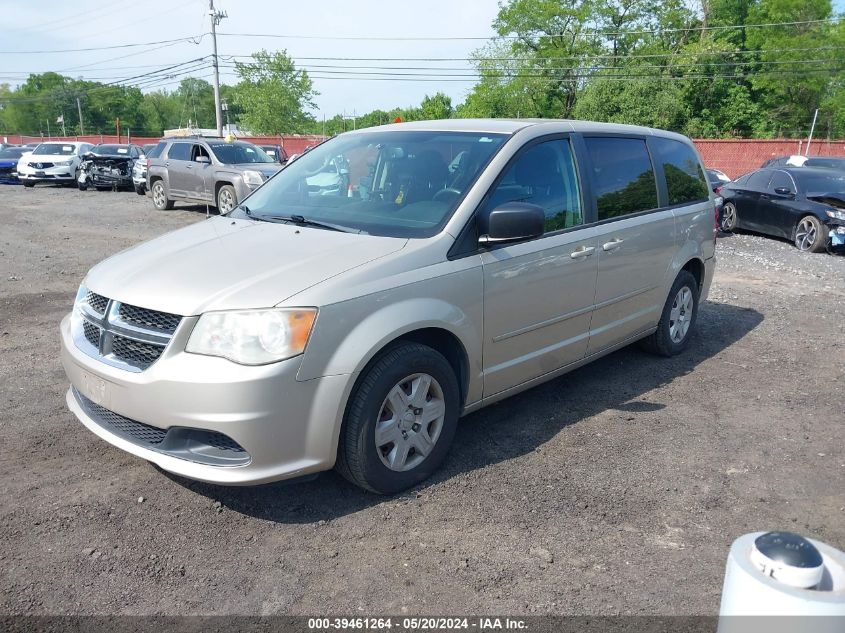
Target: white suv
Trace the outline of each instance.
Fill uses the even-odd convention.
[[[21,157],[17,166],[18,177],[25,187],[32,187],[38,182],[64,182],[75,186],[77,174],[81,160],[81,156],[92,148],[93,144],[81,142],[63,142],[55,141],[40,144],[31,153]]]

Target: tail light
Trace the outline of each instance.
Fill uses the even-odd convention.
[[[714,188],[714,192],[718,195],[721,195],[722,186],[721,185]]]

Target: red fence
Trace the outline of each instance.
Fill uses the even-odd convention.
[[[722,139],[718,140],[694,140],[706,166],[723,171],[732,179],[761,166],[765,160],[773,157],[803,154],[806,148],[806,139],[797,140],[783,139],[770,140],[752,139],[748,140],[734,139]],[[810,149],[810,155],[836,156],[845,157],[845,141],[812,141]]]
[[[803,153],[806,148],[806,139],[797,140],[787,139],[764,140],[760,139],[723,139],[713,140],[702,139],[694,141],[706,166],[721,170],[733,179],[758,167],[766,160],[773,157]],[[300,153],[307,147],[321,142],[326,138],[318,135],[284,135],[280,136],[245,137],[242,139],[258,144],[281,144],[289,154]],[[20,144],[50,140],[81,141],[95,143],[111,143],[126,142],[126,136],[120,138],[114,135],[91,135],[75,137],[38,137],[15,135],[8,135],[8,142]],[[845,141],[813,141],[810,150],[811,155],[839,156],[845,157]],[[131,141],[137,144],[155,143],[159,141],[159,137],[132,137]]]

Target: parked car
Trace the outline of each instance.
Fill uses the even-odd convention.
[[[281,166],[255,145],[242,141],[226,141],[222,139],[203,137],[180,137],[166,139],[160,143],[161,149],[158,155],[148,162],[147,188],[151,191],[154,205],[158,209],[171,209],[176,201],[206,203],[216,207],[222,214],[230,211],[255,189],[280,170]]]
[[[803,166],[808,167],[820,167],[841,170],[845,171],[845,157],[817,156],[793,155],[769,159],[762,164],[762,167],[792,166],[799,167]]]
[[[0,151],[0,183],[7,184],[19,184],[17,169],[18,163],[21,157],[29,153],[31,150],[21,147],[8,145]]]
[[[93,147],[91,143],[77,142],[48,142],[39,144],[33,149],[31,154],[25,154],[19,159],[17,169],[19,180],[27,187],[32,187],[39,182],[49,182],[69,184],[75,184],[82,155]]]
[[[142,151],[138,146],[131,144],[99,144],[90,149],[83,157],[80,167],[77,180],[78,188],[84,191],[91,185],[99,191],[110,189],[133,188],[132,172],[134,165],[142,155]]]
[[[279,145],[260,145],[262,150],[275,161],[283,165],[287,163],[288,159],[288,155],[285,149]]]
[[[708,168],[706,170],[707,177],[711,188],[714,192],[718,193],[719,188],[726,183],[730,182],[730,178],[725,174],[719,170]]]
[[[135,161],[132,171],[133,188],[138,195],[145,195],[147,190],[146,185],[146,180],[147,170],[150,159],[157,156],[164,144],[146,144],[142,146],[142,155],[140,159]]]
[[[253,484],[302,476],[332,468],[367,490],[389,494],[419,483],[437,469],[449,450],[459,417],[555,377],[640,339],[659,355],[675,355],[687,348],[715,269],[714,199],[693,143],[682,135],[639,127],[574,121],[446,120],[393,125],[342,134],[301,156],[225,216],[198,223],[115,255],[91,269],[80,286],[73,309],[61,323],[62,361],[71,383],[66,402],[77,418],[100,438],[182,476],[222,484]],[[326,196],[308,186],[312,174],[341,155],[348,162],[355,189]],[[218,152],[217,142],[171,141],[170,149],[181,143]],[[451,174],[448,161],[464,150],[468,155]]]
[[[349,179],[349,170],[348,161],[342,156],[331,157],[325,164],[319,166],[317,170],[311,175],[305,178],[309,191],[321,195],[337,196],[341,193],[347,193],[347,186],[350,184]]]
[[[749,173],[722,187],[721,194],[724,199],[720,223],[722,230],[727,232],[740,228],[789,239],[802,251],[823,252],[829,247],[840,248],[845,242],[845,173],[821,168],[805,167],[786,167],[779,169],[762,169]]]

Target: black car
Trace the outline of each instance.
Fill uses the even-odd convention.
[[[780,169],[766,168],[746,174],[722,187],[720,192],[724,200],[720,220],[720,228],[726,232],[739,228],[790,239],[802,251],[820,252],[829,247],[838,250],[845,246],[845,173],[828,169],[808,167],[789,167]]]
[[[712,190],[717,193],[720,188],[725,184],[730,181],[730,178],[722,171],[710,168],[706,168],[706,173],[708,181]]]
[[[764,161],[760,168],[771,167],[789,167],[793,166],[814,167],[818,167],[845,171],[845,157],[823,156],[814,156],[808,157],[800,155],[792,155],[773,158]]]
[[[276,162],[285,165],[288,161],[288,155],[285,149],[279,145],[260,145],[259,147]]]
[[[95,146],[82,157],[77,182],[78,189],[85,191],[90,185],[99,190],[127,188],[133,188],[132,171],[135,163],[143,154],[141,148],[132,144],[101,144]]]

